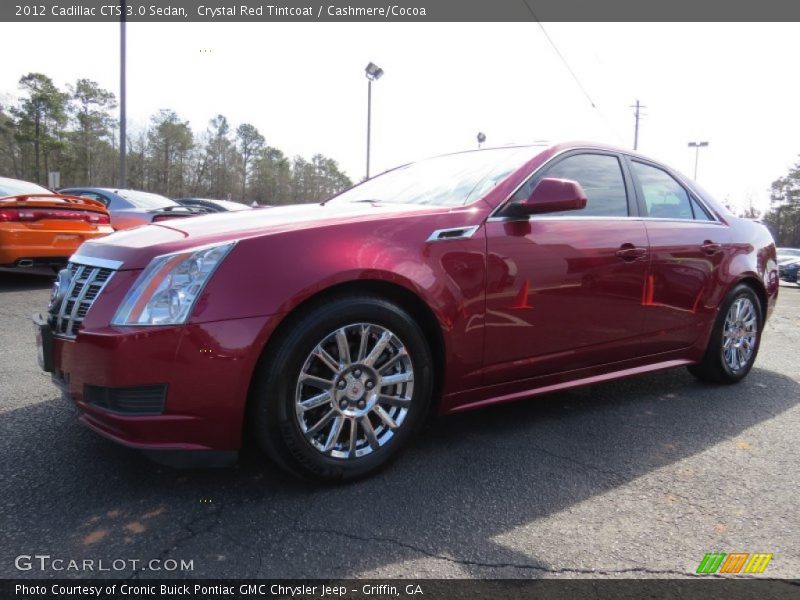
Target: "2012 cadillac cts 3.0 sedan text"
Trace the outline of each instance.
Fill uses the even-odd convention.
[[[763,225],[734,216],[688,179],[642,156],[584,143],[549,147],[515,147],[451,154],[400,167],[354,187],[324,203],[194,217],[153,224],[84,243],[56,281],[47,315],[36,316],[41,365],[80,409],[82,421],[96,432],[170,462],[227,462],[234,458],[248,429],[271,459],[297,475],[324,480],[352,479],[376,471],[398,454],[432,408],[445,414],[630,375],[686,365],[699,379],[732,384],[747,375],[755,360],[765,320],[773,309],[779,286],[774,242]]]

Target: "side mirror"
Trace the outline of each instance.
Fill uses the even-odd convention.
[[[541,214],[545,213],[584,209],[587,203],[587,198],[580,184],[574,180],[550,178],[540,180],[529,197],[513,205],[518,213],[524,215]]]

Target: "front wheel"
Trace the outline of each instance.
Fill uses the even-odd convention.
[[[713,329],[706,352],[702,361],[689,367],[690,372],[702,380],[717,383],[735,383],[743,379],[749,372],[755,361],[759,348],[763,323],[762,308],[758,297],[752,288],[741,283],[730,292],[723,303]]]
[[[366,476],[387,465],[419,428],[428,410],[432,388],[431,353],[420,326],[400,307],[379,297],[341,297],[318,306],[290,324],[291,329],[264,358],[257,373],[252,398],[255,434],[265,452],[284,468],[301,477],[326,481],[341,481]]]

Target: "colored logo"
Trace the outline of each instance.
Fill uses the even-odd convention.
[[[764,572],[773,557],[773,553],[733,553],[716,552],[705,554],[696,571],[699,574],[712,574],[716,573],[727,574],[737,574],[741,573],[754,574],[759,574]]]

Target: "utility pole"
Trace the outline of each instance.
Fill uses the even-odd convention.
[[[634,144],[633,148],[635,151],[639,149],[638,148],[639,126],[640,118],[645,116],[641,114],[640,110],[647,107],[640,104],[640,102],[637,98],[636,104],[631,106],[631,108],[635,108],[635,121]]]
[[[699,152],[700,148],[709,146],[709,141],[702,141],[700,142],[689,142],[687,147],[695,148],[695,155],[694,176],[694,180],[697,181],[697,176],[699,156]]]

